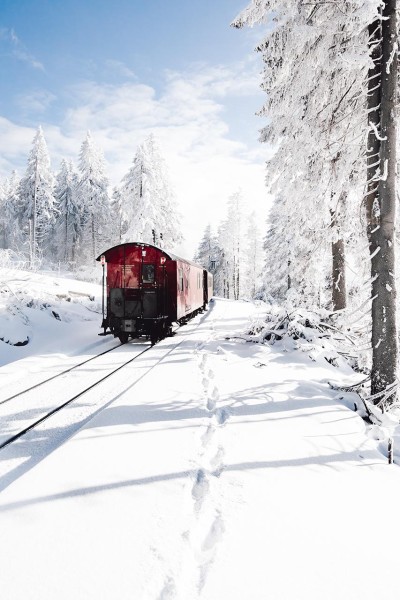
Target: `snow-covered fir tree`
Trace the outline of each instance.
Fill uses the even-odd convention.
[[[0,248],[8,248],[8,245],[6,228],[8,224],[5,215],[4,205],[5,203],[5,188],[6,184],[4,180],[0,180]]]
[[[261,275],[263,264],[263,245],[262,241],[261,230],[258,224],[256,213],[252,212],[247,220],[247,229],[244,236],[243,253],[243,261],[242,294],[249,298],[255,298],[261,284]]]
[[[128,222],[127,217],[125,213],[124,208],[123,196],[119,187],[115,186],[113,189],[111,203],[111,212],[114,226],[111,233],[112,235],[111,242],[115,244],[121,244],[126,233],[128,229]]]
[[[153,135],[150,135],[138,148],[134,158],[132,167],[122,180],[121,189],[123,200],[123,209],[128,219],[128,229],[124,239],[131,241],[136,240],[141,241],[165,248],[172,248],[182,240],[180,229],[180,221],[170,184],[167,175],[165,163],[161,155]]]
[[[323,246],[331,242],[331,264],[325,264],[325,272],[331,279],[332,303],[334,308],[342,308],[345,304],[345,270],[342,258],[348,238],[342,239],[345,234],[355,229],[351,226],[344,229],[344,215],[353,222],[358,222],[365,178],[365,171],[363,159],[365,136],[360,124],[367,121],[365,109],[365,85],[369,63],[368,48],[368,20],[376,14],[377,2],[358,0],[344,4],[332,3],[309,5],[297,0],[286,2],[277,0],[270,2],[252,2],[236,22],[237,25],[273,20],[275,24],[258,47],[265,65],[263,87],[268,94],[268,100],[260,113],[270,120],[262,133],[262,140],[278,146],[273,160],[269,161],[267,178],[274,181],[273,189],[280,202],[292,204],[293,218],[284,225],[294,228],[300,219],[303,227],[302,236],[296,236],[299,242],[308,237],[310,246]],[[302,251],[295,247],[293,259],[290,263],[291,271],[303,272]],[[301,278],[315,299],[319,296],[321,281]],[[352,190],[358,190],[358,200],[351,207],[349,198],[357,199]],[[337,292],[342,292],[339,305]],[[347,210],[338,210],[345,204]],[[338,273],[339,264],[343,269]]]
[[[263,87],[269,96],[262,113],[270,120],[262,135],[262,140],[278,144],[278,150],[269,167],[276,173],[276,189],[281,197],[290,197],[295,180],[312,182],[295,207],[295,212],[310,215],[309,228],[313,231],[324,231],[318,216],[325,222],[328,214],[332,254],[331,285],[333,310],[345,306],[345,247],[343,214],[356,222],[365,198],[368,240],[371,264],[372,330],[372,379],[371,392],[379,403],[378,395],[396,380],[397,352],[394,238],[396,191],[396,152],[397,130],[394,114],[397,97],[397,41],[398,33],[396,0],[349,0],[345,2],[306,3],[299,0],[253,0],[235,21],[236,26],[272,22],[260,47],[264,62]],[[349,197],[358,198],[353,208],[350,204]],[[295,247],[295,258],[302,254]]]
[[[82,207],[77,194],[78,175],[71,161],[62,159],[59,172],[56,177],[55,195],[57,210],[56,222],[54,228],[54,237],[53,241],[54,255],[56,259],[65,263],[75,263],[81,237],[82,233],[83,215]]]
[[[204,233],[194,256],[194,261],[204,267],[208,271],[213,274],[214,279],[219,267],[220,249],[216,236],[212,233],[211,224],[208,224],[205,229]]]
[[[0,214],[0,223],[1,243],[0,247],[10,249],[16,252],[20,252],[23,242],[21,229],[19,225],[20,221],[20,217],[21,207],[19,199],[19,186],[20,180],[16,171],[14,170],[9,178],[4,180],[2,188],[2,198]]]
[[[227,205],[227,217],[220,225],[218,233],[218,244],[221,249],[218,272],[219,286],[222,290],[223,296],[227,298],[239,299],[241,292],[241,265],[243,250],[243,232],[242,221],[243,217],[242,210],[243,200],[241,191],[236,191],[229,199]]]
[[[35,267],[45,254],[48,242],[48,235],[54,223],[55,219],[54,178],[50,164],[50,159],[42,128],[39,127],[33,141],[33,146],[29,155],[27,169],[19,184],[19,200],[21,207],[21,218],[20,223],[28,253],[31,268]]]
[[[108,192],[108,181],[105,162],[102,152],[93,142],[90,132],[88,132],[86,138],[82,144],[80,153],[79,164],[80,175],[76,189],[76,202],[82,212],[82,231],[80,253],[81,260],[90,262],[94,260],[109,242],[111,225],[110,202]]]

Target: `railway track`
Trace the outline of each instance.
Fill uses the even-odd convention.
[[[148,343],[140,345],[137,341],[119,345],[78,363],[48,378],[3,399],[0,405],[0,491],[7,487],[64,443],[97,414],[106,409],[118,398],[129,391],[146,376],[181,345],[200,323],[193,323],[193,327],[177,338],[169,337],[152,346]],[[121,372],[119,376],[112,378],[117,372]],[[103,372],[99,378],[99,369]],[[111,364],[105,364],[108,359]],[[138,398],[139,403],[143,400]]]
[[[30,432],[38,428],[49,419],[69,407],[74,406],[77,400],[88,394],[95,388],[129,365],[152,349],[154,353],[154,362],[150,360],[137,379],[140,379],[180,345],[183,339],[174,343],[172,338],[167,338],[169,343],[165,349],[157,344],[153,346],[147,343],[130,342],[126,344],[119,344],[51,376],[0,401],[0,451],[8,447]],[[76,410],[78,414],[70,418],[67,427],[71,434],[82,423],[113,400],[112,393],[107,389],[106,398],[99,402],[91,398],[84,410]],[[113,364],[98,364],[99,360],[103,361],[112,352],[118,356],[118,360],[114,359]],[[80,372],[90,364],[92,372]],[[60,386],[60,381],[54,383],[57,379],[62,381],[63,376],[67,379]],[[106,373],[99,378],[98,374],[100,370]],[[91,381],[82,385],[87,379]]]
[[[0,421],[2,425],[0,433],[0,450],[10,445],[54,415],[80,398],[97,386],[150,350],[152,346],[141,344],[120,344],[68,368],[48,378],[10,396],[0,401]],[[119,354],[122,358],[112,366],[106,364],[95,366],[95,361],[120,348],[124,349]],[[77,373],[89,363],[93,363],[94,368],[91,373],[81,373],[74,381],[70,376]],[[54,389],[54,381],[63,377],[67,378],[60,392],[60,387]],[[132,356],[132,349],[135,345],[139,346],[139,351]],[[108,372],[99,378],[97,373],[100,369]],[[82,386],[86,379],[90,379],[90,383]],[[17,399],[21,400],[24,396],[24,402],[16,403]],[[14,425],[22,420],[23,425]],[[129,360],[123,359],[128,354]],[[56,393],[59,399],[53,398]],[[71,395],[72,389],[76,392]],[[64,396],[67,390],[67,397]]]
[[[119,345],[102,352],[64,370],[50,377],[35,384],[12,395],[4,399],[0,400],[0,405],[4,404],[35,389],[39,387],[76,369],[100,357],[113,351],[123,345],[119,343]]]

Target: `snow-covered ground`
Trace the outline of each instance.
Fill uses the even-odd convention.
[[[328,384],[358,379],[346,367],[333,367],[321,357],[311,360],[309,354],[288,344],[262,345],[245,342],[241,334],[262,306],[216,299],[205,313],[110,378],[106,386],[93,393],[104,408],[61,437],[55,431],[63,428],[62,413],[42,431],[0,451],[4,475],[0,480],[0,596],[6,600],[102,599],[137,600],[331,600],[365,600],[396,596],[400,588],[397,572],[400,520],[396,507],[400,492],[400,475],[397,464],[388,466],[384,444],[373,441],[363,420],[351,409],[354,397],[337,393]],[[18,272],[8,274],[8,283],[16,298],[3,292],[0,325],[11,324],[6,337],[29,337],[28,345],[15,347],[0,341],[1,384],[15,390],[117,343],[109,337],[99,338],[99,286]],[[48,300],[26,307],[26,297]],[[135,345],[126,345],[123,352],[134,351]],[[14,470],[15,461],[25,468]]]

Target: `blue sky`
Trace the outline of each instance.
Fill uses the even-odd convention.
[[[111,185],[117,184],[130,165],[137,146],[150,132],[155,134],[168,165],[184,221],[189,252],[209,219],[217,222],[223,215],[227,198],[240,187],[250,209],[253,204],[266,214],[263,164],[269,151],[258,143],[258,131],[264,122],[253,114],[261,107],[264,97],[259,88],[261,61],[253,49],[263,32],[230,28],[229,23],[247,4],[246,0],[83,0],[0,0],[0,44],[1,62],[0,125],[1,140],[0,176],[7,176],[13,167],[23,172],[34,133],[39,124],[43,127],[55,170],[63,156],[76,160],[87,129],[105,153]]]

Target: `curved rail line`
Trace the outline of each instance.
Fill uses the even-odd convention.
[[[103,377],[68,400],[53,409],[40,418],[33,422],[29,425],[0,444],[0,450],[12,443],[30,431],[56,413],[95,387],[126,366],[131,363],[153,347],[149,346],[139,353]],[[14,396],[7,399],[8,400],[46,383],[54,379],[60,375],[68,372],[82,365],[119,347],[117,346],[85,361],[77,365],[38,384]]]

